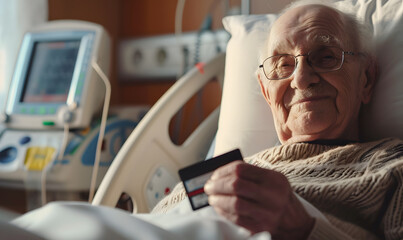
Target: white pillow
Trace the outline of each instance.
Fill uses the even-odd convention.
[[[268,147],[272,146],[278,141],[270,108],[265,101],[261,93],[255,74],[259,64],[258,53],[258,47],[265,42],[271,24],[276,19],[276,15],[251,15],[247,16],[234,16],[225,18],[223,22],[225,29],[232,35],[227,45],[225,75],[218,129],[216,139],[215,156],[235,148],[240,148],[243,155],[246,156]]]
[[[240,148],[245,157],[278,143],[271,112],[260,91],[255,73],[258,67],[258,49],[265,41],[271,25],[277,17],[274,13],[269,15],[227,16],[223,21],[224,27],[232,35],[227,47],[225,75],[219,125],[216,139],[215,156],[235,148]],[[367,139],[374,139],[392,136],[403,138],[403,78],[403,24],[403,5],[400,0],[384,1],[373,0],[369,1],[362,0],[356,1],[345,0],[336,2],[341,8],[348,9],[357,14],[357,17],[364,19],[373,27],[376,41],[376,54],[380,62],[380,77],[376,85],[372,101],[363,111],[362,135]]]

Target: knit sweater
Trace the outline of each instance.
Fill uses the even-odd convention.
[[[283,173],[288,179],[294,191],[316,207],[328,218],[328,222],[317,218],[314,227],[308,239],[403,239],[403,141],[396,139],[384,139],[378,141],[363,143],[352,143],[344,145],[304,143],[287,144],[270,148],[245,159],[249,163],[264,168],[272,169]],[[161,201],[152,212],[164,212],[171,208],[186,197],[182,184],[178,184],[170,195]]]

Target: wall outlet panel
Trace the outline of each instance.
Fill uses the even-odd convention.
[[[181,76],[198,62],[207,62],[220,52],[224,52],[230,36],[224,29],[217,31],[207,31],[202,33],[192,32],[184,33],[178,37],[174,34],[151,37],[123,40],[120,44],[119,49],[119,73],[121,77],[128,80],[145,79],[168,79],[177,78]]]

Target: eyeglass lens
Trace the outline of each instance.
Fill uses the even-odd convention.
[[[339,70],[343,62],[344,57],[344,53],[342,49],[335,47],[323,47],[308,53],[307,57],[308,64],[312,67],[315,72],[325,72]],[[282,79],[290,77],[293,73],[297,65],[299,56],[295,56],[287,54],[283,54],[270,57],[264,61],[263,65],[263,69],[265,74],[268,79],[275,80]]]

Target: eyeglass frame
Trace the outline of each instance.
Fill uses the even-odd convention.
[[[286,79],[294,75],[296,68],[297,70],[298,62],[297,57],[305,56],[308,57],[307,60],[308,65],[317,73],[322,73],[335,71],[340,70],[343,65],[344,61],[344,58],[345,54],[353,56],[358,55],[362,55],[362,53],[360,52],[345,51],[341,48],[336,46],[327,46],[325,47],[332,48],[338,48],[342,53],[342,57],[341,62],[337,69],[321,71],[316,71],[309,60],[309,56],[314,50],[309,51],[307,54],[291,55],[293,54],[280,54],[271,56],[265,59],[262,64],[258,65],[260,66],[258,67],[262,69],[265,76],[268,80],[273,80],[273,81]],[[279,56],[290,56],[294,57],[295,63],[294,69],[289,76],[281,78],[276,79],[272,79],[268,78],[264,68],[264,63],[269,59],[274,57],[278,57]]]

